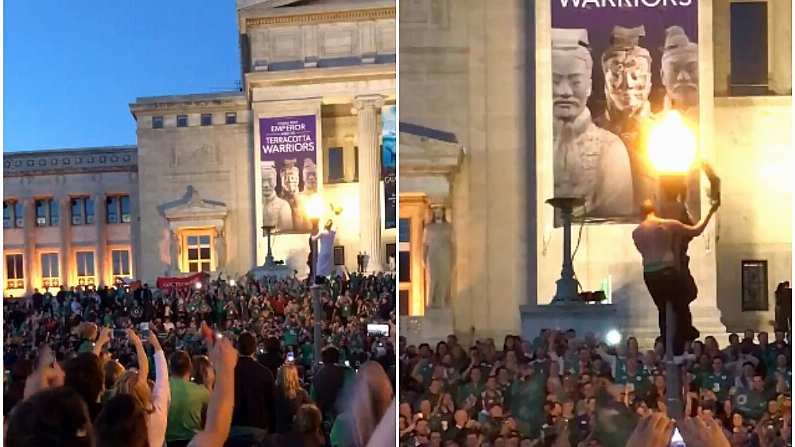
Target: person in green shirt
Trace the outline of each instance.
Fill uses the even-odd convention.
[[[651,390],[652,383],[650,379],[650,373],[637,359],[633,358],[626,360],[626,368],[615,379],[615,383],[622,385],[633,384],[636,396],[640,398],[645,398]]]
[[[758,374],[754,376],[750,390],[744,390],[735,394],[733,399],[734,405],[738,412],[747,418],[758,421],[766,411],[767,407],[768,397],[764,391],[764,381],[762,376]]]
[[[510,408],[511,413],[518,421],[520,429],[525,436],[534,435],[528,427],[539,427],[543,422],[543,413],[542,411],[545,398],[545,389],[546,381],[543,375],[532,365],[527,364],[522,367],[521,373],[521,377],[514,380],[509,391],[511,405]]]
[[[95,341],[97,338],[98,332],[98,328],[96,324],[92,323],[84,323],[78,330],[80,336],[82,340],[78,349],[78,353],[93,352],[95,347]]]
[[[791,367],[788,364],[788,359],[785,353],[779,353],[776,357],[775,366],[769,370],[768,377],[768,381],[771,385],[771,386],[778,394],[791,393],[792,375]]]
[[[733,380],[729,373],[723,368],[723,361],[721,357],[715,356],[712,360],[712,372],[704,376],[702,381],[701,388],[706,389],[714,393],[718,401],[722,402],[729,398],[729,392],[732,386]]]
[[[169,381],[171,392],[171,399],[168,412],[168,418],[166,434],[166,442],[183,441],[187,444],[198,432],[202,430],[204,416],[209,400],[209,391],[203,386],[190,382],[190,376],[192,369],[191,357],[184,351],[176,351],[170,358],[171,374]]]

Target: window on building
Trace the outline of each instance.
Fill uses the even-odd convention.
[[[70,207],[71,211],[71,221],[72,225],[82,225],[86,224],[89,225],[94,223],[94,203],[92,198],[88,197],[75,197],[71,199]]]
[[[50,200],[49,207],[50,225],[55,226],[59,225],[60,220],[59,216],[60,206],[57,200]]]
[[[35,201],[36,223],[37,226],[55,226],[59,224],[58,202],[50,198],[45,199],[38,199]]]
[[[225,115],[225,122],[227,125],[236,124],[237,122],[237,113],[235,112],[227,112]]]
[[[18,201],[12,200],[5,200],[3,204],[4,228],[20,228],[23,226],[24,222],[22,214],[22,205]]]
[[[210,113],[204,113],[202,114],[201,115],[201,126],[211,126],[212,124],[212,114]]]
[[[6,256],[6,278],[7,282],[6,287],[9,289],[25,289],[24,281],[23,258],[23,254],[10,254]]]
[[[13,217],[13,204],[8,201],[3,201],[3,206],[4,228],[12,228],[15,221]]]
[[[58,253],[43,253],[41,256],[41,269],[42,283],[43,287],[58,287],[60,283],[58,256]]]
[[[115,195],[106,197],[106,215],[107,223],[111,224],[126,223],[130,223],[131,219],[130,200],[129,195]]]
[[[83,285],[94,285],[94,253],[89,251],[82,251],[76,253],[78,284]]]
[[[730,6],[730,67],[731,71],[730,80],[730,94],[734,96],[747,96],[764,95],[768,93],[768,51],[767,2],[733,2]]]
[[[106,219],[108,224],[119,224],[119,200],[117,196],[110,196],[106,198]]]
[[[188,116],[186,115],[177,115],[177,127],[187,127],[188,125]]]
[[[153,116],[152,119],[152,128],[155,129],[162,129],[163,127],[164,121],[163,116]]]
[[[329,159],[328,164],[328,171],[327,182],[331,183],[335,183],[344,181],[344,176],[343,147],[332,147],[328,149],[328,155]]]
[[[212,239],[210,233],[208,232],[204,234],[189,234],[185,236],[185,263],[188,271],[192,273],[197,272],[208,272],[212,271],[212,254],[211,245]]]
[[[398,222],[398,235],[399,251],[397,260],[399,269],[399,282],[403,283],[407,283],[411,282],[411,254],[410,250],[411,234],[411,219],[407,218],[401,218]]]
[[[399,290],[399,315],[409,315],[409,290]]]
[[[23,206],[21,202],[17,201],[14,206],[14,215],[16,223],[16,228],[22,228],[24,225],[24,215]]]
[[[409,251],[400,251],[398,257],[399,267],[399,282],[404,283],[411,283],[411,255]]]
[[[129,250],[112,250],[112,273],[114,277],[125,277],[130,276],[130,269]]]
[[[124,223],[130,223],[131,221],[130,199],[128,195],[123,195],[119,197],[121,222]]]

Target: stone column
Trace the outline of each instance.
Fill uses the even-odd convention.
[[[35,206],[35,199],[29,198],[23,200],[24,206],[24,228],[25,240],[23,264],[25,286],[27,294],[31,294],[36,286],[33,280],[34,272],[36,271],[35,266],[37,265],[36,256],[36,229]]]
[[[380,134],[377,124],[377,112],[383,106],[384,100],[380,95],[370,95],[368,96],[359,96],[354,99],[354,108],[358,110],[357,129],[357,135],[359,151],[359,182],[360,210],[360,250],[366,252],[369,256],[368,269],[372,271],[383,271],[383,252],[381,240],[380,196],[379,141]]]
[[[130,196],[131,208],[130,243],[130,252],[131,272],[134,278],[142,279],[141,270],[141,256],[139,248],[141,246],[140,237],[141,230],[140,211],[140,204],[138,190],[138,177],[137,173],[130,173],[130,178],[135,186],[132,190]]]
[[[105,262],[107,247],[107,239],[106,235],[107,231],[106,194],[104,192],[95,194],[95,212],[96,234],[95,270],[97,286],[105,283]]]
[[[70,275],[71,243],[71,200],[69,196],[63,196],[58,199],[60,207],[60,232],[62,248],[60,259],[60,272],[61,284],[68,287],[71,279]]]

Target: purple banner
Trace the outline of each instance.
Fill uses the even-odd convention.
[[[311,224],[305,214],[304,205],[308,199],[318,191],[317,166],[317,150],[316,115],[304,115],[302,116],[260,118],[260,146],[261,192],[263,215],[263,225],[272,227],[281,232],[310,232]]]
[[[654,198],[656,177],[646,154],[648,129],[668,110],[678,110],[695,128],[698,118],[698,0],[551,0],[554,146],[553,151],[555,197],[582,197],[586,204],[574,213],[591,221],[631,222],[639,220],[639,204],[646,198]],[[690,184],[687,203],[693,216],[699,215],[697,177]]]

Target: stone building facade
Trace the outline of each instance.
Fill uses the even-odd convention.
[[[400,233],[401,266],[412,266],[410,273],[401,269],[402,327],[420,339],[426,327],[436,325],[441,317],[426,314],[421,239],[423,224],[430,218],[429,205],[444,204],[455,235],[455,280],[447,318],[456,334],[500,337],[521,331],[521,306],[549,303],[555,292],[555,280],[560,278],[562,230],[552,225],[552,208],[543,202],[552,196],[552,137],[550,53],[551,2],[499,1],[405,0],[400,3],[400,111],[400,216],[408,231]],[[700,289],[699,300],[692,305],[695,321],[705,335],[750,327],[769,329],[773,316],[775,287],[779,281],[791,280],[792,196],[788,171],[792,158],[791,2],[766,1],[767,18],[768,80],[763,95],[739,97],[731,90],[731,0],[699,0],[700,141],[703,153],[723,179],[723,206],[703,237],[690,245],[693,271]],[[657,312],[642,282],[639,255],[631,242],[632,225],[585,225],[574,266],[584,290],[597,290],[612,282],[612,301],[618,308],[617,328],[646,338],[656,335]],[[742,310],[742,260],[764,260],[767,264],[768,309],[752,311]]]
[[[6,260],[4,294],[18,296],[49,285],[108,284],[123,276],[150,282],[161,276],[179,276],[198,270],[239,276],[264,263],[266,252],[259,195],[259,118],[271,116],[315,115],[318,123],[318,189],[323,202],[334,205],[338,267],[356,270],[356,253],[366,251],[371,257],[368,270],[388,269],[397,231],[385,227],[380,163],[381,107],[396,103],[396,11],[394,1],[310,1],[238,0],[237,13],[240,42],[242,89],[234,92],[137,98],[129,107],[138,127],[136,147],[6,153],[4,168],[4,253]],[[277,234],[273,240],[273,256],[301,274],[307,270],[307,234]],[[58,204],[59,220],[37,225],[36,205],[48,206],[50,200]],[[94,214],[89,224],[75,224],[79,207],[73,203],[87,197]],[[330,152],[334,152],[336,162],[329,166]],[[119,210],[113,218],[113,203]],[[58,266],[54,276],[50,264]],[[42,255],[56,252],[57,258]]]

